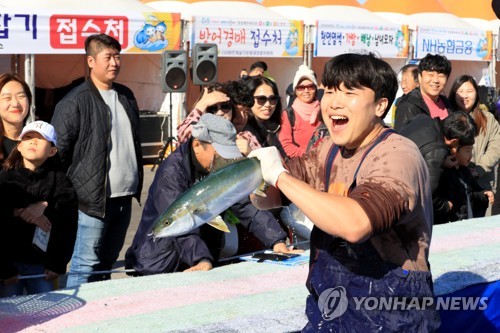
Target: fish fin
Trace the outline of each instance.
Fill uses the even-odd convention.
[[[260,186],[256,189],[255,189],[253,193],[261,197],[267,197],[266,193],[265,192],[267,191],[268,185],[263,181]]]
[[[217,217],[207,223],[208,224],[213,227],[221,231],[228,233],[230,232],[226,224],[223,220],[219,214]]]

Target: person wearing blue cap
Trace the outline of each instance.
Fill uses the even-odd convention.
[[[0,240],[0,297],[8,297],[23,294],[25,290],[29,294],[51,291],[54,287],[53,281],[66,272],[66,267],[71,257],[76,238],[78,214],[78,203],[76,193],[66,174],[61,170],[57,155],[55,130],[51,125],[42,121],[36,121],[25,126],[20,135],[20,141],[5,161],[0,176],[0,218],[2,225]],[[19,279],[19,275],[23,276],[40,275],[44,276],[30,279]],[[41,209],[35,210],[26,208],[36,203]]]

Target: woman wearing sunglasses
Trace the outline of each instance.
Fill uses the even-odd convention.
[[[281,129],[279,133],[279,139],[287,156],[290,157],[298,157],[303,155],[306,151],[308,144],[314,133],[321,123],[320,104],[317,98],[317,81],[314,72],[305,65],[301,65],[295,75],[293,83],[293,89],[296,97],[291,106],[286,109],[281,115]]]
[[[241,153],[246,156],[253,150],[261,147],[254,135],[247,131],[243,130],[247,120],[246,115],[253,102],[251,95],[244,84],[238,81],[230,81],[225,84],[217,83],[205,86],[198,99],[195,103],[195,107],[185,119],[177,128],[178,133],[177,135],[179,144],[186,142],[191,136],[191,129],[193,124],[197,123],[201,116],[205,113],[211,113],[222,117],[232,122],[236,129],[237,133],[237,145]]]
[[[277,86],[273,81],[265,77],[258,76],[250,78],[246,81],[248,87],[254,98],[254,104],[251,110],[251,114],[245,127],[245,129],[253,134],[258,140],[262,147],[276,146],[285,157],[284,152],[278,138],[278,133],[280,126],[282,105]],[[281,110],[278,112],[274,111]]]

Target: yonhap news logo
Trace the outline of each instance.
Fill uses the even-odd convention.
[[[353,302],[354,306],[354,310],[381,311],[390,311],[429,310],[433,309],[438,310],[463,311],[461,310],[480,311],[486,310],[488,305],[488,297],[456,297],[452,296],[446,297],[441,296],[433,297],[375,297],[371,296],[365,297],[347,297],[346,289],[342,286],[326,289],[321,294],[318,300],[318,307],[324,320],[332,320],[343,315],[349,306],[349,302]]]
[[[346,289],[340,285],[339,287],[331,288],[324,290],[321,294],[318,301],[318,306],[324,320],[332,320],[336,318],[341,316],[347,309],[348,305],[348,300],[346,294]]]

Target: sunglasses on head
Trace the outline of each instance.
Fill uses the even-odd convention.
[[[310,91],[315,90],[316,90],[316,85],[312,84],[308,84],[310,85],[300,85],[296,86],[295,90],[301,92],[305,90],[306,90],[306,89]]]
[[[209,113],[215,114],[216,112],[220,110],[224,112],[225,113],[232,111],[232,107],[231,103],[225,102],[227,103],[218,103],[214,105],[210,106],[206,108],[206,112]]]
[[[268,100],[271,105],[276,105],[279,99],[279,96],[273,95],[269,96],[254,96],[254,98],[258,105],[265,105]]]

